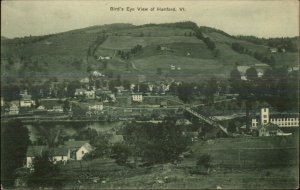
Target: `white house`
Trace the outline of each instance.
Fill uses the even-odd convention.
[[[19,102],[20,107],[31,107],[35,105],[35,100],[34,102],[31,98],[31,94],[30,96],[27,92],[27,90],[23,90],[25,91],[22,93],[20,93],[20,96],[21,98]]]
[[[68,147],[70,150],[70,158],[76,160],[82,160],[83,156],[93,151],[94,149],[95,148],[91,146],[88,141],[79,141],[69,140],[64,143],[66,147]]]
[[[143,100],[143,95],[141,94],[132,94],[132,101],[137,102],[142,102]]]
[[[70,158],[70,149],[66,147],[57,147],[50,150],[51,160],[52,160],[54,164],[58,162],[63,162],[65,164]]]
[[[19,114],[19,105],[15,103],[11,103],[10,105],[8,114],[11,115]]]
[[[1,107],[5,106],[4,105],[4,99],[5,98],[1,97]]]
[[[103,76],[102,73],[101,73],[97,71],[94,71],[91,73],[93,77],[102,77]]]
[[[277,53],[278,49],[276,48],[270,48],[270,52],[273,53]]]
[[[89,110],[93,110],[102,111],[103,109],[103,104],[97,104],[93,105],[89,105],[88,108]]]
[[[89,78],[87,77],[83,78],[80,80],[80,83],[89,83]]]
[[[176,66],[172,64],[171,66],[170,64],[170,70],[176,70]]]
[[[107,60],[112,59],[112,57],[106,56],[99,56],[97,60]]]

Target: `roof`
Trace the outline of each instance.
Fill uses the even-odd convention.
[[[65,141],[64,144],[66,147],[71,148],[79,148],[86,144],[87,143],[89,143],[89,141]]]
[[[248,68],[249,70],[250,66],[237,66],[237,69],[241,74],[245,74],[247,70]]]
[[[46,151],[47,147],[46,149],[46,146],[28,146],[26,154],[27,157],[32,157],[41,156],[44,151]]]
[[[86,150],[91,151],[95,150],[94,149],[89,143],[85,143],[83,146]]]
[[[275,124],[271,123],[268,123],[268,124],[260,126],[259,125],[259,130],[261,128],[265,128],[265,129],[270,131],[274,130],[278,130],[279,128],[279,126]]]
[[[67,147],[55,147],[57,148],[53,148],[50,150],[50,154],[53,156],[68,156],[69,150]]]

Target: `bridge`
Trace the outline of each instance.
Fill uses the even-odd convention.
[[[193,110],[191,109],[193,108],[187,107],[186,106],[185,111],[186,111],[199,119],[212,126],[218,128],[223,131],[226,135],[230,135],[228,131],[227,132],[227,128],[223,127],[215,117],[211,116],[212,117],[205,116]]]

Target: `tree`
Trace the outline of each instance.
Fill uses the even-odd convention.
[[[257,70],[254,68],[252,67],[248,69],[247,68],[246,73],[247,79],[253,81],[257,79],[258,77]]]
[[[144,161],[150,164],[164,163],[177,160],[179,155],[185,150],[188,142],[187,137],[183,136],[183,126],[175,126],[175,118],[166,118],[163,122],[158,124],[148,123],[133,123],[129,124],[125,127],[123,132],[125,141],[132,148],[132,152],[134,157],[141,157],[143,161]]]
[[[194,90],[193,91],[193,86],[190,84],[186,83],[182,83],[182,84],[178,86],[178,94],[179,100],[180,98],[183,102],[187,103],[192,101]]]
[[[112,148],[113,159],[114,158],[116,159],[116,163],[121,164],[119,165],[124,164],[126,163],[128,158],[130,154],[130,150],[128,146],[126,144],[120,143],[116,143]]]
[[[206,98],[207,103],[210,104],[214,103],[214,94],[216,93],[217,89],[217,83],[216,78],[211,78],[207,83],[207,85],[206,85],[204,93]]]
[[[77,81],[74,81],[70,82],[67,86],[67,96],[70,97],[74,97],[76,89],[79,88],[80,88],[80,83]]]
[[[1,183],[4,187],[4,188],[12,186],[14,182],[15,176],[14,171],[23,165],[28,144],[29,144],[29,138],[28,129],[24,127],[20,120],[12,120],[7,123],[3,123],[1,127]]]
[[[201,155],[201,156],[197,158],[197,162],[196,165],[199,166],[203,166],[207,168],[208,168],[210,167],[211,157],[209,154],[205,154]]]
[[[42,156],[38,157],[35,158],[33,162],[34,171],[29,177],[28,182],[28,186],[32,188],[36,188],[45,187],[49,188],[50,187],[57,188],[61,188],[63,179],[60,173],[59,167],[50,161],[49,156],[50,158],[50,154],[46,152]]]

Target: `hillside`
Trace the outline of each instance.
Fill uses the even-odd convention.
[[[293,47],[298,44],[294,42],[296,38],[280,40],[274,39],[270,41],[263,39],[232,36],[222,31],[216,29],[205,27],[199,27],[195,24],[191,22],[184,22],[180,23],[158,24],[150,24],[138,26],[130,24],[115,24],[89,27],[56,34],[52,34],[44,36],[32,36],[21,38],[7,39],[1,38],[1,76],[2,80],[12,78],[21,78],[30,76],[33,79],[40,76],[74,79],[86,76],[90,70],[97,70],[104,73],[113,72],[124,77],[142,74],[150,78],[155,77],[158,69],[161,69],[164,76],[171,76],[175,78],[182,78],[186,80],[201,80],[205,78],[214,76],[219,77],[228,77],[229,72],[233,69],[236,64],[249,66],[261,63],[265,61],[254,56],[257,53],[275,59],[276,66],[293,66],[298,64],[298,53],[294,51],[279,53],[270,53],[270,45],[278,47],[291,47],[288,40],[292,40]],[[233,43],[241,45],[247,52],[237,52],[232,47]],[[104,56],[112,57],[108,60],[98,60],[99,56]],[[174,71],[169,69],[171,65],[175,65],[177,69]],[[203,38],[199,38],[196,33],[200,31]],[[208,43],[213,43],[214,47],[209,47]],[[130,80],[134,80],[134,77],[129,77]]]

